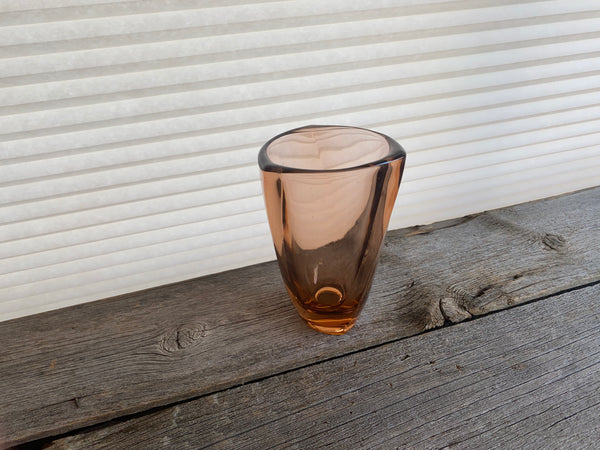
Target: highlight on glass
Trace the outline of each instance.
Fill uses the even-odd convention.
[[[354,325],[364,305],[370,290],[382,242],[386,232],[404,169],[406,153],[396,141],[380,133],[358,127],[312,125],[291,130],[272,138],[261,148],[258,158],[268,219],[278,262],[285,286],[298,312],[311,328],[330,334],[344,334]]]

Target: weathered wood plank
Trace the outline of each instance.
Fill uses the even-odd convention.
[[[337,337],[318,334],[301,323],[287,297],[275,263],[268,263],[11,321],[0,323],[0,421],[10,443],[19,443],[72,430],[150,408],[188,399],[420,332],[443,324],[446,318],[457,321],[600,279],[600,253],[599,224],[600,187],[556,198],[515,206],[445,223],[389,232],[369,301],[357,325],[349,334]]]
[[[49,447],[55,449],[102,448],[265,448],[278,447],[307,448],[441,448],[446,446],[462,448],[589,448],[597,446],[600,430],[600,283],[467,322],[376,347],[210,395],[137,418],[57,440]]]

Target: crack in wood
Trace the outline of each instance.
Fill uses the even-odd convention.
[[[488,291],[494,287],[494,285],[492,284],[488,284],[480,289],[474,296],[473,298],[475,299],[480,297],[482,296]]]
[[[468,319],[472,318],[472,315],[452,297],[447,297],[440,299],[439,307],[444,317],[454,323],[458,323]]]
[[[403,236],[407,237],[417,235],[424,235],[429,234],[436,231],[458,226],[471,221],[479,216],[485,213],[476,213],[459,218],[447,220],[428,225],[419,225],[412,227],[407,228]]]
[[[445,322],[445,318],[441,309],[438,303],[431,302],[428,306],[427,310],[428,316],[424,329],[428,330],[436,328],[443,326]]]
[[[574,412],[571,414],[556,421],[546,428],[550,429],[556,426],[562,422],[568,421],[570,419],[590,409],[599,407],[600,406],[600,402],[597,402],[582,409]]]

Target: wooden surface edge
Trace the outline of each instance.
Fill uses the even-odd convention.
[[[568,195],[514,206],[428,226],[392,231],[387,237],[370,299],[357,326],[347,335],[339,337],[324,336],[306,328],[299,320],[284,291],[275,263],[268,263],[56,311],[0,323],[0,338],[5,345],[5,358],[0,356],[0,388],[8,395],[0,401],[0,411],[9,443],[16,444],[62,433],[207,394],[402,338],[530,301],[600,280],[600,253],[597,224],[600,187]],[[217,297],[223,305],[209,303]]]

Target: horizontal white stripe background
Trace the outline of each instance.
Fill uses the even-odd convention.
[[[255,162],[259,147],[270,137],[288,129],[311,123],[355,125],[374,129],[396,138],[408,151],[407,167],[390,228],[422,224],[600,185],[600,2],[596,0],[454,0],[391,0],[207,1],[0,0],[0,321],[274,259]]]

